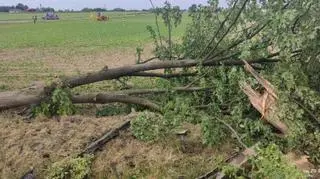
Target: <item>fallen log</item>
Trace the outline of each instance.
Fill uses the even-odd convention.
[[[188,87],[190,88],[182,87],[175,87],[177,88],[167,89],[137,89],[125,90],[114,92],[111,93],[115,94],[119,94],[132,95],[136,95],[151,94],[149,93],[155,94],[159,93],[174,92],[186,92],[203,91],[210,90],[210,88],[194,87]]]
[[[42,99],[43,98],[37,95],[31,95],[16,93],[15,92],[11,93],[6,92],[4,93],[0,93],[0,111],[3,110],[25,106],[33,104],[37,104],[41,102]]]
[[[160,107],[149,101],[145,99],[129,96],[127,95],[133,95],[154,94],[170,92],[187,92],[202,91],[209,90],[209,88],[193,87],[188,88],[182,87],[178,87],[170,89],[136,89],[117,91],[109,92],[101,94],[97,94],[77,95],[73,96],[72,99],[73,103],[77,104],[78,103],[93,103],[100,104],[117,102],[124,103],[129,103],[141,105],[147,107],[156,111],[160,111]],[[3,110],[26,106],[34,104],[38,104],[45,98],[35,94],[28,94],[16,92],[2,92],[0,95],[0,111]]]
[[[124,123],[123,123],[117,127],[107,132],[102,136],[86,147],[86,149],[82,151],[79,155],[79,156],[83,156],[85,154],[94,154],[97,150],[102,148],[103,146],[104,145],[112,139],[118,136],[120,132],[121,131],[129,128],[130,127],[130,123],[132,119],[132,118],[137,116],[137,113],[133,112],[127,116],[125,117],[127,118]]]
[[[100,94],[102,93],[98,94],[89,94],[81,96],[74,96],[71,98],[72,102],[76,104],[85,103],[102,104],[119,102],[122,103],[131,104],[135,104],[146,107],[151,110],[158,111],[156,112],[161,112],[161,107],[160,107],[156,104],[146,99],[142,98],[125,95],[120,95],[114,94],[116,95],[104,94]]]
[[[184,77],[195,76],[198,74],[195,72],[185,73],[181,73],[165,74],[160,73],[144,72],[139,72],[131,74],[127,75],[129,76],[146,77],[157,77],[167,79],[171,78]]]
[[[127,66],[120,67],[111,69],[105,68],[98,72],[92,73],[85,75],[69,78],[63,81],[63,86],[67,87],[72,88],[79,86],[93,83],[101,81],[108,80],[117,79],[124,76],[129,76],[134,73],[152,70],[170,68],[193,67],[198,65],[202,62],[198,60],[176,60],[172,61],[162,61],[143,64],[139,64]],[[203,66],[220,66],[222,65],[227,66],[231,66],[242,65],[245,63],[240,60],[227,60],[222,62],[218,62],[214,60],[210,60],[202,63]],[[254,63],[271,63],[280,61],[275,59],[258,59],[256,60],[252,60],[248,61],[249,64]]]
[[[97,72],[77,77],[67,78],[63,81],[61,87],[65,87],[72,88],[79,86],[106,80],[118,79],[124,76],[128,76],[139,73],[145,76],[145,71],[160,69],[171,68],[188,67],[192,67],[197,65],[201,62],[198,60],[175,60],[173,61],[166,61],[152,62],[144,64],[139,64],[133,65],[110,69],[106,67],[102,70]],[[33,104],[37,104],[41,102],[44,98],[49,97],[51,93],[58,85],[54,83],[48,86],[37,89],[36,95],[32,94],[31,95],[21,94],[9,94],[0,93],[0,111],[2,110],[14,108]],[[210,60],[202,63],[203,66],[218,66],[223,65],[227,66],[242,65],[245,63],[239,60],[227,60],[223,62],[218,62],[214,60]],[[107,102],[111,101],[114,102],[121,102],[142,101],[138,100],[125,100],[119,96],[117,96],[121,98],[118,100],[109,96],[103,99]],[[269,63],[276,62],[279,60],[271,59],[258,59],[254,60],[248,61],[248,63]],[[77,100],[82,103],[87,103],[84,101],[92,102],[89,98],[83,97],[81,101],[78,96]],[[156,109],[154,105],[149,105]],[[173,74],[174,77],[177,74]]]

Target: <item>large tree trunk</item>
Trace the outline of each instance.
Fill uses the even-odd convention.
[[[32,95],[22,94],[18,92],[2,92],[4,93],[0,93],[0,111],[3,110],[24,106],[32,104],[36,104],[40,102],[42,98],[40,96],[36,95]]]
[[[73,96],[72,99],[74,103],[98,103],[102,104],[107,103],[112,103],[116,102],[137,104],[148,108],[156,111],[160,111],[159,107],[146,99],[129,96],[130,95],[137,95],[152,94],[163,93],[172,91],[177,92],[188,92],[199,91],[210,90],[209,88],[193,87],[188,88],[182,87],[176,87],[178,88],[166,89],[136,89],[117,91],[109,92],[102,94],[89,94],[77,96]],[[43,98],[39,95],[24,94],[21,92],[2,92],[0,95],[0,111],[12,108],[20,107],[40,103]]]
[[[152,70],[171,68],[193,67],[199,65],[200,61],[196,60],[176,60],[172,61],[162,61],[150,63],[133,65],[120,67],[111,69],[105,68],[98,72],[85,75],[76,77],[70,78],[64,81],[64,85],[71,88],[101,81],[108,80],[116,79],[125,76],[131,76],[135,73]],[[202,66],[218,66],[222,65],[229,66],[242,65],[245,63],[240,60],[227,60],[223,62],[219,62],[214,60],[203,62]],[[255,60],[246,61],[250,64],[253,63],[261,63],[276,62],[279,60],[271,59],[259,59]]]

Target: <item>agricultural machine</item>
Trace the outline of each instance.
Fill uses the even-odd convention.
[[[98,12],[96,18],[97,21],[108,21],[109,20],[109,16],[105,16],[100,12]]]
[[[58,15],[53,12],[47,12],[45,16],[41,18],[44,20],[59,20],[59,19]]]

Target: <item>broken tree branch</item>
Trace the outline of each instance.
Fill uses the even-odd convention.
[[[89,94],[82,96],[73,96],[74,102],[75,103],[111,103],[116,102],[129,103],[141,105],[159,111],[160,108],[156,105],[151,103],[144,99],[130,96],[127,95],[133,95],[154,94],[170,92],[189,92],[209,90],[211,88],[193,87],[188,88],[182,87],[177,87],[170,89],[134,89],[117,91],[107,92],[103,94]],[[3,110],[20,107],[35,104],[39,104],[43,98],[41,96],[28,94],[21,94],[17,92],[2,92],[0,95],[0,111]],[[95,98],[98,96],[100,98]]]
[[[104,94],[98,93],[100,94],[90,94],[79,96],[74,96],[71,98],[72,102],[78,104],[87,103],[100,104],[113,103],[117,102],[129,104],[135,104],[146,107],[149,109],[159,112],[161,112],[161,108],[156,104],[146,99],[142,98],[125,95],[109,94]]]
[[[232,127],[232,126],[229,125],[229,124],[222,120],[218,119],[217,120],[222,123],[232,131],[232,132],[236,137],[238,141],[245,149],[249,147],[248,146],[242,142],[242,141],[238,134]]]
[[[13,92],[12,93],[4,92],[5,93],[0,93],[0,111],[3,110],[19,107],[34,104],[38,104],[43,99],[39,96],[35,95],[31,95],[21,94]]]
[[[217,36],[223,28],[227,20],[229,20],[229,18],[236,6],[238,2],[238,0],[236,0],[234,3],[234,4],[232,8],[228,14],[220,25],[218,29],[214,35],[211,39],[210,41],[200,54],[202,54],[199,56],[203,56],[204,54],[212,44]]]
[[[159,58],[160,57],[152,57],[144,61],[138,63],[140,64],[144,64]]]
[[[157,9],[154,5],[153,1],[151,0],[149,0],[150,3],[154,12],[153,12],[155,15],[155,22],[157,29],[157,33],[159,34],[157,34],[160,41],[160,45],[163,46],[161,32],[160,34],[160,29],[158,19],[158,15],[156,11],[157,11]]]
[[[280,121],[275,114],[277,106],[276,105],[276,101],[278,98],[275,92],[274,88],[271,83],[258,74],[250,65],[243,60],[245,64],[245,69],[252,74],[259,83],[260,84],[264,87],[265,91],[262,93],[253,89],[250,85],[245,82],[243,82],[240,86],[241,90],[247,95],[251,103],[255,109],[259,111],[262,116],[261,118],[270,124],[284,135],[288,134],[288,129],[287,125]]]
[[[200,62],[196,60],[191,60],[186,59],[186,60],[163,61],[144,64],[138,64],[129,66],[125,66],[106,70],[103,70],[98,72],[85,75],[71,78],[68,79],[63,82],[65,87],[73,88],[79,86],[97,82],[105,80],[117,79],[123,76],[128,76],[131,74],[139,72],[160,69],[170,68],[189,67],[197,66]],[[243,65],[243,62],[239,60],[227,60],[223,62],[218,62],[211,60],[203,63],[202,66],[222,66],[220,65],[228,66]],[[268,59],[260,59],[256,60],[251,60],[247,63],[270,63],[277,62],[280,60]]]
[[[165,74],[160,73],[144,72],[138,72],[137,73],[129,74],[128,76],[146,77],[157,77],[166,79],[178,77],[185,77],[192,76],[196,76],[197,73],[196,72],[186,73],[181,73]]]
[[[119,136],[120,131],[124,130],[129,128],[130,126],[131,119],[137,116],[137,113],[132,113],[127,116],[125,122],[123,123],[119,126],[107,132],[102,136],[98,139],[86,147],[86,149],[82,151],[79,155],[79,156],[83,156],[85,154],[93,154],[99,149],[103,147],[103,145],[104,145],[112,139],[118,136]]]
[[[222,41],[230,31],[234,25],[235,25],[238,20],[238,19],[245,8],[247,3],[249,2],[249,0],[245,0],[245,1],[242,6],[238,13],[237,14],[235,19],[234,20],[227,29],[219,40],[214,47],[215,48],[212,48],[206,57],[206,58],[210,56],[211,56],[212,52],[213,54],[217,48]]]
[[[177,88],[167,89],[139,89],[125,90],[112,92],[112,94],[125,95],[135,95],[150,94],[150,93],[154,94],[158,93],[175,92],[188,92],[201,91],[210,90],[210,88],[196,87],[191,87],[187,88],[183,87],[175,87]]]

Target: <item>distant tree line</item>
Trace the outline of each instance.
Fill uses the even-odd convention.
[[[121,8],[116,8],[109,10],[102,8],[84,8],[80,11],[85,12],[126,12],[124,11],[131,12],[139,12],[141,11],[146,12],[150,12],[153,10],[151,9],[145,9],[139,10],[131,9],[133,10],[128,10]]]
[[[91,12],[96,11],[103,12],[108,11],[106,9],[102,8],[84,8],[80,11],[85,12]]]
[[[22,10],[27,10],[29,7],[28,6],[21,3],[18,3],[15,7],[14,5],[10,6],[0,6],[0,12],[8,12],[12,9],[18,9],[24,11]]]
[[[86,7],[81,10],[81,12],[119,12],[151,12],[154,10],[152,9],[145,9],[139,10],[131,9],[133,10],[128,10],[121,8],[116,8],[108,10],[104,8],[90,8]],[[15,7],[14,5],[10,6],[0,6],[0,12],[8,12],[12,9],[18,9],[22,11],[26,11],[30,9],[29,8],[28,6],[21,3],[18,3]],[[55,10],[54,8],[48,7],[44,7],[40,8],[35,8],[30,11],[31,12],[35,11],[40,12],[54,12]],[[67,9],[63,10],[58,10],[58,12],[76,12],[78,11]]]
[[[16,7],[14,6],[0,6],[0,12],[9,12],[10,9],[14,9]]]
[[[55,9],[50,7],[44,7],[40,8],[30,9],[29,8],[27,5],[20,3],[18,3],[18,4],[14,6],[15,5],[9,6],[0,6],[0,12],[8,12],[13,9],[17,9],[22,11],[26,11],[30,10],[40,12],[51,12],[55,11]]]

